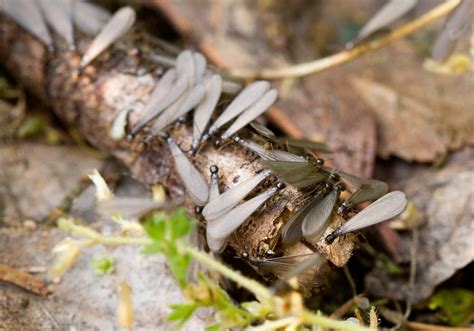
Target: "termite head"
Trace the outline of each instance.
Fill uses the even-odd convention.
[[[315,161],[316,166],[321,167],[324,165],[324,160],[321,158],[316,158]]]
[[[281,190],[285,188],[286,186],[286,184],[281,181],[278,181],[276,184],[277,189]]]
[[[195,212],[196,214],[200,214],[202,212],[203,208],[202,206],[196,206],[195,208]]]
[[[248,260],[249,258],[249,253],[247,252],[242,252],[241,254],[241,258],[245,260]]]
[[[345,214],[349,209],[350,207],[348,202],[346,201],[345,201],[338,207],[337,212],[340,216],[341,215]]]
[[[234,142],[239,143],[240,143],[241,139],[240,137],[236,136],[233,138]]]
[[[216,165],[211,165],[209,169],[211,174],[217,174],[219,170],[218,166]]]
[[[220,146],[221,142],[221,140],[217,139],[215,140],[214,140],[213,144],[215,148],[218,148]]]
[[[161,133],[163,134],[161,135],[164,140],[169,141],[171,138],[171,136],[169,132],[163,132],[165,133]]]

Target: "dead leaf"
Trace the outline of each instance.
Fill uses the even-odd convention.
[[[354,87],[371,108],[370,109],[377,119],[379,140],[378,149],[378,153],[381,157],[386,158],[393,154],[405,160],[410,161],[426,162],[434,160],[446,151],[448,139],[436,123],[430,108],[421,103],[417,100],[400,94],[388,87],[365,79],[353,77],[350,81]]]
[[[469,162],[464,161],[453,164],[438,172],[428,170],[414,172],[413,177],[409,179],[405,191],[416,207],[424,216],[425,224],[419,228],[419,236],[417,252],[417,275],[415,285],[416,292],[409,288],[407,279],[391,279],[383,269],[377,268],[367,275],[365,282],[367,290],[378,297],[386,297],[398,300],[406,300],[413,296],[413,300],[417,302],[425,299],[431,295],[436,286],[449,278],[457,271],[474,260],[474,247],[472,221],[474,217],[473,201],[474,197],[474,164],[471,151]],[[404,241],[410,241],[410,237],[404,237]],[[410,245],[402,245],[405,249],[409,249]]]

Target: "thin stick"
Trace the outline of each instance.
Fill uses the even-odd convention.
[[[283,68],[270,68],[258,70],[246,69],[229,69],[229,74],[235,77],[246,79],[281,79],[286,78],[299,77],[319,72],[344,63],[373,51],[381,48],[396,40],[409,35],[419,30],[434,21],[444,16],[453,10],[462,0],[449,0],[434,8],[420,17],[398,28],[387,35],[360,45],[351,49],[317,60]]]

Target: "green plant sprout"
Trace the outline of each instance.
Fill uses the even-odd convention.
[[[255,330],[276,330],[282,328],[289,330],[295,330],[307,326],[315,325],[322,328],[352,331],[373,330],[376,326],[369,328],[349,322],[335,320],[317,313],[311,312],[304,307],[301,295],[296,290],[280,297],[258,282],[248,278],[217,261],[207,254],[191,246],[187,239],[195,226],[195,222],[188,217],[182,208],[170,215],[161,211],[149,216],[142,223],[148,237],[135,237],[105,236],[85,226],[75,224],[72,219],[62,218],[58,220],[58,227],[77,237],[84,239],[81,249],[87,246],[100,245],[140,245],[144,247],[143,253],[148,255],[159,253],[166,257],[171,271],[182,289],[186,299],[184,303],[171,305],[172,310],[167,319],[176,323],[178,327],[184,324],[201,307],[213,307],[216,312],[216,323],[208,327],[207,330],[220,330],[236,327],[243,327]],[[258,300],[237,305],[218,284],[204,276],[199,276],[196,283],[189,283],[187,279],[187,270],[192,259],[197,261],[218,272],[254,294]]]

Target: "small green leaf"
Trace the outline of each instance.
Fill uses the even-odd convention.
[[[113,257],[110,257],[104,254],[103,254],[98,257],[91,259],[91,263],[95,270],[96,274],[102,276],[100,275],[110,274],[114,272],[115,268],[115,261]]]
[[[170,321],[178,322],[179,326],[183,325],[192,315],[195,311],[198,308],[196,304],[192,303],[193,304],[179,304],[169,305],[172,311],[169,315],[168,313],[167,319]]]
[[[221,325],[220,323],[217,323],[210,325],[205,328],[205,331],[217,331],[221,330]]]
[[[170,228],[171,236],[172,240],[179,239],[184,237],[190,234],[193,229],[195,225],[193,221],[188,217],[184,209],[180,209],[174,213],[171,217],[170,224]]]
[[[26,138],[36,136],[44,131],[46,124],[45,119],[39,116],[31,116],[26,118],[24,122],[22,123],[17,132],[17,136],[20,138]]]
[[[432,296],[428,304],[428,308],[432,310],[438,310],[437,316],[450,325],[455,326],[460,326],[466,323],[474,310],[474,291],[459,288],[457,289],[443,289]]]
[[[166,245],[162,242],[155,241],[145,246],[142,251],[142,254],[147,255],[151,255],[159,253],[164,253],[166,249]]]
[[[161,241],[165,240],[166,236],[166,231],[167,223],[169,220],[168,216],[165,213],[160,212],[153,214],[150,218],[145,221],[144,227],[147,234],[150,238],[156,241]]]
[[[168,254],[165,254],[167,258],[171,271],[177,280],[181,287],[185,287],[187,283],[187,272],[189,264],[191,260],[190,256],[183,254],[176,249],[176,247],[172,247],[172,248]]]

